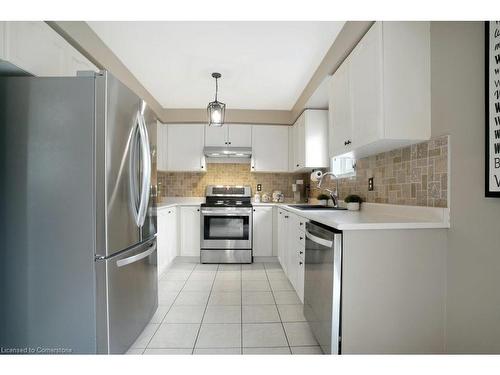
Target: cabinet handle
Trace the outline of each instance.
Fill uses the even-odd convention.
[[[231,142],[228,142],[229,145],[231,145]]]
[[[299,222],[299,225],[302,226],[303,224],[303,222]]]
[[[303,263],[304,262],[299,262],[299,265],[302,265]]]
[[[228,143],[229,142],[225,142],[226,146]]]
[[[254,212],[257,210],[253,209],[253,213]]]
[[[169,215],[171,212],[172,211],[168,211]]]
[[[301,236],[298,238],[301,240],[303,240],[303,237]]]
[[[348,141],[344,141],[344,145],[346,146],[352,143],[351,140],[346,140]]]
[[[205,168],[203,167],[205,166],[201,166],[201,169]]]
[[[299,254],[303,254],[303,251],[299,251]]]
[[[253,166],[250,167],[253,169],[255,169],[255,167]]]
[[[288,218],[290,217],[285,215],[285,216],[283,217]]]
[[[198,213],[200,210],[201,209],[197,209]]]
[[[299,167],[299,164],[296,164],[296,167]]]

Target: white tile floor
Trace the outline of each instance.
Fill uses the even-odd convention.
[[[159,307],[149,324],[129,350],[128,354],[321,354],[321,351],[303,315],[301,302],[286,277],[279,263],[256,263],[248,265],[207,265],[192,263],[174,263],[159,279]]]

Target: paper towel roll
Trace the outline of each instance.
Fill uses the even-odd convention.
[[[318,170],[317,171],[313,171],[311,174],[311,180],[314,182],[318,182],[321,178],[323,174],[322,171]]]

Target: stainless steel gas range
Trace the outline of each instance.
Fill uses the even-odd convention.
[[[206,191],[206,203],[201,205],[201,263],[252,263],[252,221],[251,188],[247,186],[219,186],[209,185]]]

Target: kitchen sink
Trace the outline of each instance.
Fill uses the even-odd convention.
[[[328,211],[347,210],[346,208],[338,207],[334,207],[318,205],[308,205],[293,204],[288,206],[294,208],[301,210],[312,210],[317,211],[315,210]]]

